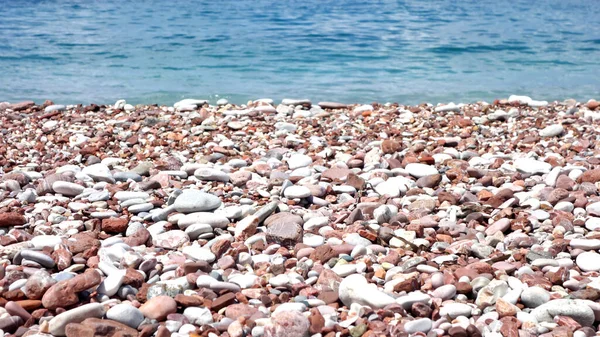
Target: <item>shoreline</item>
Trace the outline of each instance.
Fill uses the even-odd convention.
[[[507,105],[511,104],[522,105],[526,105],[530,107],[543,107],[550,104],[581,105],[586,105],[591,102],[595,105],[596,100],[591,98],[586,101],[569,98],[561,100],[537,100],[525,95],[511,95],[507,98],[496,98],[488,101],[484,100],[469,101],[465,102],[449,100],[436,103],[425,101],[418,103],[406,103],[394,101],[390,101],[380,102],[375,100],[369,103],[330,101],[316,101],[306,98],[299,99],[293,98],[285,98],[278,100],[267,98],[249,99],[246,103],[232,102],[224,95],[220,99],[218,95],[210,95],[210,98],[197,99],[184,97],[176,101],[172,105],[168,104],[152,102],[143,102],[135,104],[129,104],[130,107],[152,106],[165,107],[175,107],[186,102],[203,102],[209,105],[222,106],[229,105],[232,107],[241,107],[252,106],[258,103],[268,103],[275,106],[280,104],[287,105],[295,105],[285,103],[302,103],[320,107],[325,109],[336,108],[345,108],[363,105],[369,105],[374,104],[382,106],[403,106],[407,107],[424,105],[437,107],[450,104],[456,104],[460,106],[472,104],[497,105]],[[53,103],[53,101],[48,99],[43,101],[21,100],[12,102],[0,100],[0,111],[7,109],[11,105],[22,105],[26,107],[57,105],[58,106],[71,107],[95,105],[115,108],[115,103],[105,103],[92,102],[88,104],[80,103]],[[127,99],[120,99],[115,102],[122,102],[128,103]]]
[[[57,336],[82,336],[110,329],[129,336],[240,336],[382,336],[420,333],[441,336],[477,336],[497,330],[505,336],[551,334],[583,336],[598,329],[600,286],[600,141],[598,101],[543,102],[522,95],[487,103],[402,105],[394,104],[346,104],[285,98],[279,105],[265,99],[238,106],[225,102],[185,99],[170,106],[130,105],[124,99],[109,105],[67,105],[0,102],[0,314],[0,328],[6,333],[50,333]]]

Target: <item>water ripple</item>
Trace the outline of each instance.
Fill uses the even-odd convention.
[[[239,103],[262,96],[278,99],[285,97],[309,97],[313,99],[349,102],[396,101],[411,103],[447,101],[491,100],[514,93],[527,94],[539,99],[562,99],[568,96],[583,100],[598,94],[600,64],[600,26],[587,19],[600,15],[600,2],[591,0],[540,1],[519,0],[504,2],[488,0],[472,1],[375,0],[370,2],[305,0],[279,1],[149,1],[0,0],[3,13],[0,22],[0,100],[51,99],[61,103],[102,103],[124,98],[133,103],[171,103],[184,97],[228,98]]]

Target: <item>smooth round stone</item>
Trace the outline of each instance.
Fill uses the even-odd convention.
[[[138,174],[134,172],[116,172],[113,176],[113,178],[117,181],[125,182],[126,181],[130,180],[130,179],[136,182],[140,182],[143,180],[141,175]]]
[[[191,323],[199,326],[207,324],[213,323],[212,313],[211,313],[210,309],[206,308],[194,307],[189,307],[184,310],[183,314],[189,321]]]
[[[418,319],[405,323],[404,328],[405,331],[410,334],[414,333],[419,332],[427,333],[432,327],[432,323],[431,319],[427,318],[421,318],[423,319]]]
[[[556,185],[557,178],[558,178],[562,170],[562,168],[560,167],[554,167],[551,171],[546,177],[545,181],[546,185],[553,187],[557,186]]]
[[[107,191],[103,190],[103,191],[94,192],[89,194],[85,199],[87,199],[89,202],[106,201],[110,199],[110,193]],[[146,199],[142,199],[140,200],[144,200]]]
[[[199,275],[196,281],[196,285],[200,288],[210,288],[210,287],[213,283],[218,282],[215,278],[209,275]]]
[[[91,206],[90,204],[81,202],[71,202],[68,204],[68,208],[73,211],[76,212],[77,212],[89,209]]]
[[[183,254],[195,260],[208,262],[209,263],[213,263],[216,258],[216,257],[209,249],[198,246],[187,246],[182,249]]]
[[[279,275],[278,275],[269,279],[269,284],[274,287],[279,287],[284,286],[290,283],[290,280],[288,275],[286,274],[281,274]]]
[[[214,228],[226,228],[230,222],[228,218],[222,215],[208,212],[196,212],[190,213],[184,216],[179,218],[177,222],[179,228],[184,229],[188,227],[193,224],[208,224]]]
[[[600,249],[600,239],[572,239],[570,242],[570,246],[573,248],[585,250],[596,250]],[[600,224],[599,222],[599,226],[600,228]]]
[[[19,195],[19,200],[23,202],[25,202],[32,203],[36,201],[37,197],[35,190],[31,189],[28,189]]]
[[[43,253],[38,251],[28,250],[22,250],[21,252],[21,256],[22,258],[37,262],[41,265],[46,268],[53,268],[55,265],[55,261],[49,256]]]
[[[106,311],[103,304],[99,303],[90,303],[64,312],[56,316],[49,321],[48,329],[50,334],[57,336],[65,336],[65,329],[68,323],[79,323],[90,317],[100,318],[104,315]]]
[[[562,125],[560,124],[554,124],[548,126],[541,130],[540,129],[539,135],[542,137],[554,137],[559,135],[563,133],[564,129]]]
[[[259,279],[259,277],[255,275],[249,274],[237,274],[239,275],[231,276],[229,278],[229,282],[237,284],[240,288],[244,289],[251,288]]]
[[[278,306],[273,313],[274,314],[275,314],[286,311],[292,311],[301,312],[299,313],[306,311],[307,309],[306,305],[303,303],[293,303],[289,302],[287,303],[283,303],[279,305]]]
[[[520,158],[514,161],[515,168],[519,171],[523,173],[534,174],[542,174],[549,173],[552,168],[551,164],[541,161],[536,160],[531,158]]]
[[[173,205],[176,211],[183,213],[189,213],[211,211],[216,209],[220,207],[222,203],[219,197],[212,194],[206,193],[202,191],[196,190],[184,190],[176,199]]]
[[[460,316],[470,317],[473,309],[470,305],[462,303],[448,303],[443,306],[440,310],[440,316],[449,316],[453,318]]]
[[[570,212],[569,213],[573,211],[574,207],[573,203],[565,201],[561,202],[560,202],[555,205],[553,209],[566,212]]]
[[[386,181],[379,184],[375,187],[375,191],[380,195],[387,195],[393,198],[399,197],[401,193],[400,189],[396,185]]]
[[[531,313],[537,320],[539,322],[553,322],[555,316],[569,316],[583,326],[591,326],[595,320],[595,315],[593,310],[587,305],[585,301],[580,300],[562,299],[555,299],[541,305],[534,309]]]
[[[435,267],[423,264],[419,265],[417,265],[416,270],[422,273],[430,273],[428,274],[434,273],[439,271],[439,269]]]
[[[213,227],[208,224],[195,224],[191,225],[185,229],[185,233],[189,236],[191,240],[195,240],[202,234],[209,233],[213,233]]]
[[[56,111],[62,111],[66,110],[66,105],[54,104],[52,105],[47,106],[44,110],[45,113],[48,113]]]
[[[318,235],[309,234],[305,234],[303,237],[303,242],[304,244],[314,248],[318,247],[324,244],[325,240],[322,236]]]
[[[533,261],[531,263],[532,266],[543,268],[543,267],[550,266],[554,267],[559,266],[559,262],[553,259],[538,258],[540,259],[536,259]]]
[[[532,216],[541,221],[543,221],[550,218],[550,214],[547,212],[543,210],[536,210],[531,213]]]
[[[126,235],[127,237],[131,236],[141,229],[146,227],[140,222],[133,222],[129,223],[127,228],[126,231]]]
[[[110,183],[115,183],[115,180],[112,175],[108,166],[102,163],[98,163],[86,167],[82,169],[82,173],[87,175],[97,182],[102,181]]]
[[[576,263],[579,268],[584,271],[600,271],[600,254],[593,252],[584,252],[579,254],[576,259]]]
[[[348,308],[354,303],[362,305],[366,305],[376,309],[382,308],[390,304],[397,303],[394,298],[379,290],[375,284],[369,284],[364,276],[357,274],[353,274],[343,279],[339,286],[339,298]]]
[[[141,204],[137,204],[129,207],[128,210],[130,212],[133,214],[137,214],[143,212],[147,212],[153,209],[154,207],[155,206],[151,203],[143,203]]]
[[[406,310],[410,309],[414,303],[422,303],[430,305],[432,300],[431,296],[423,293],[419,291],[415,291],[407,294],[396,299],[396,302],[400,305]]]
[[[313,162],[312,158],[306,155],[300,154],[293,154],[287,161],[289,169],[292,170],[299,168],[310,166]]]
[[[40,249],[41,249],[45,247],[52,247],[52,248],[57,245],[62,243],[62,239],[60,236],[50,235],[39,235],[34,237],[28,242],[35,248]]]
[[[26,285],[26,284],[28,280],[26,279],[21,279],[14,281],[8,288],[9,291],[12,291],[21,288]]]
[[[284,196],[291,199],[298,198],[306,198],[310,196],[311,196],[311,192],[309,188],[304,186],[290,186],[284,190]]]
[[[416,163],[410,163],[406,165],[405,170],[412,176],[418,178],[438,174],[439,172],[434,166],[426,165],[428,164]]]
[[[298,177],[308,177],[312,176],[313,172],[311,168],[307,167],[303,167],[293,170],[289,175],[289,176]]]
[[[108,318],[124,324],[132,328],[136,329],[141,323],[144,319],[144,316],[141,311],[137,308],[129,304],[117,304],[111,308],[107,311],[106,316]]]
[[[437,272],[431,275],[431,283],[434,288],[438,288],[444,285],[444,277],[443,273],[439,272]]]
[[[356,245],[358,246],[355,246],[350,254],[351,257],[354,258],[365,255],[368,251],[366,247],[360,245]],[[306,235],[305,236],[306,238]]]
[[[52,184],[52,188],[55,193],[58,193],[63,195],[72,197],[80,194],[84,192],[84,187],[78,184],[64,181],[57,181]]]
[[[351,233],[353,234],[348,234],[344,239],[345,242],[351,245],[355,246],[359,245],[363,246],[367,246],[371,244],[371,243],[368,239],[364,238],[357,233]],[[350,251],[348,252],[351,252],[351,248]]]
[[[194,176],[198,179],[204,181],[212,181],[225,182],[229,182],[230,178],[228,174],[218,169],[208,168],[200,168],[194,171]]]
[[[115,212],[117,211],[109,210],[108,211],[104,211],[92,212],[90,215],[90,217],[100,219],[104,219],[109,218],[116,217],[119,215]]]
[[[243,207],[237,206],[229,206],[222,208],[218,209],[213,213],[217,214],[222,215],[230,219],[238,219],[245,215],[245,210]]]
[[[158,247],[169,249],[176,249],[180,247],[185,243],[189,242],[189,238],[187,234],[180,230],[170,230],[172,231],[165,232],[154,236],[153,240],[153,244]]]
[[[211,282],[210,289],[216,292],[219,292],[223,290],[227,290],[234,293],[238,292],[242,289],[241,288],[240,286],[234,283],[230,282],[221,282],[217,281],[212,283]]]
[[[600,218],[594,217],[590,217],[586,220],[585,225],[586,229],[591,230],[589,231],[594,231],[599,228],[600,228]]]
[[[115,193],[113,197],[117,200],[119,201],[123,201],[131,199],[147,199],[151,196],[149,194],[145,192],[125,191],[119,191]]]
[[[119,288],[122,284],[124,280],[125,276],[125,270],[119,270],[119,272],[114,272],[108,275],[97,288],[97,292],[108,296],[112,296],[116,294]]]
[[[444,285],[437,288],[437,289],[432,292],[433,297],[437,298],[441,298],[443,300],[447,300],[451,299],[455,296],[457,291],[456,286],[452,284],[447,284],[449,285]]]
[[[166,296],[157,296],[150,299],[140,307],[140,311],[144,314],[145,317],[152,319],[160,320],[164,320],[169,314],[177,312],[177,302],[173,298]]]
[[[540,287],[530,287],[523,290],[521,294],[521,301],[526,307],[531,308],[535,308],[549,301],[550,301],[550,293],[544,289]]]
[[[353,264],[340,264],[342,265],[337,265],[331,270],[339,276],[344,277],[351,275],[356,273],[357,269],[357,265]]]

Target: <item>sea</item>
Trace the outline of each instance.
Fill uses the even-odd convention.
[[[63,104],[108,104],[122,98],[133,104],[144,103],[172,104],[182,98],[217,99],[224,98],[237,104],[260,98],[310,98],[313,102],[330,101],[348,103],[397,102],[404,104],[489,101],[515,94],[528,95],[537,100],[559,100],[574,98],[583,101],[600,96],[600,0],[393,0],[371,1],[345,0],[239,0],[235,1],[121,0],[0,0],[0,101],[49,100]]]

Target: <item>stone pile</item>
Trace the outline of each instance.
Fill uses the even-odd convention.
[[[600,178],[600,110],[596,101],[541,102],[522,95],[489,103],[405,106],[396,104],[347,105],[333,102],[314,103],[307,99],[285,99],[278,105],[268,98],[237,106],[221,100],[215,106],[204,100],[185,99],[172,106],[133,105],[121,100],[112,105],[68,106],[34,102],[0,103],[0,336],[227,336],[232,337],[367,336],[443,336],[460,337],[595,336],[600,320]]]

